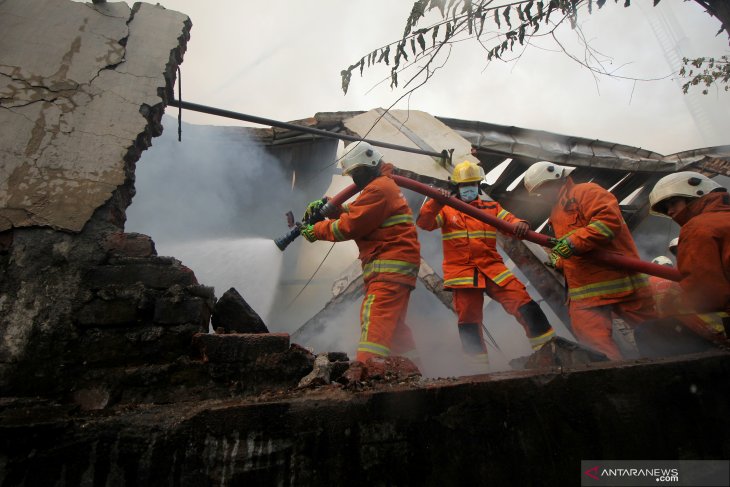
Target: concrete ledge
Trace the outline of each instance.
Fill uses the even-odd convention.
[[[282,353],[288,350],[290,345],[289,334],[285,333],[237,334],[204,334],[200,333],[193,336],[194,357],[203,360],[204,362],[221,363],[254,362],[258,358],[264,355],[276,353]]]
[[[93,472],[99,484],[158,485],[423,485],[579,485],[581,459],[725,459],[730,457],[730,396],[727,392],[727,378],[730,373],[730,353],[711,353],[657,361],[610,362],[571,368],[553,368],[549,372],[523,371],[427,382],[408,387],[386,385],[383,389],[352,393],[333,387],[274,393],[247,401],[240,398],[121,410],[111,415],[69,414],[68,408],[45,406],[37,417],[32,412],[33,403],[0,404],[0,455],[6,482],[30,485],[79,485],[86,472]]]

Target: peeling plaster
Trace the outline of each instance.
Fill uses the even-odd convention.
[[[104,204],[118,187],[131,184],[132,165],[149,142],[149,136],[159,133],[158,108],[166,101],[159,97],[170,90],[174,77],[165,72],[184,49],[191,22],[185,15],[156,6],[138,3],[132,10],[125,3],[82,4],[65,0],[6,0],[0,3],[0,31],[4,34],[0,47],[0,109],[0,161],[0,232],[13,227],[43,225],[63,230],[80,231],[97,208]]]

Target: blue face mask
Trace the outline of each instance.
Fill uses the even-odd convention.
[[[475,183],[474,185],[467,185],[459,186],[459,195],[461,200],[465,202],[470,202],[476,199],[478,195],[478,187]]]

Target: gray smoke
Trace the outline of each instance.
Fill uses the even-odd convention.
[[[150,235],[157,242],[248,236],[272,237],[286,229],[283,216],[295,200],[302,204],[304,196],[291,190],[291,175],[286,174],[279,161],[246,135],[243,130],[229,127],[197,126],[183,123],[181,143],[177,139],[177,120],[165,115],[163,122],[165,129],[161,136],[153,140],[153,146],[144,153],[137,166],[135,184],[137,193],[127,213],[127,230]]]

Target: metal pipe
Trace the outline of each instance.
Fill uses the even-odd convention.
[[[432,187],[402,176],[392,175],[393,180],[400,186],[422,194],[454,208],[494,227],[504,233],[509,235],[513,234],[514,225],[503,220],[497,218],[456,198],[443,196],[439,190]],[[676,269],[624,256],[616,253],[600,250],[595,250],[582,255],[607,265],[626,270],[654,275],[660,277],[674,281],[679,281],[682,275]],[[359,191],[354,184],[349,186],[328,201],[321,211],[326,215],[325,208],[334,208],[340,205]],[[524,239],[545,247],[550,247],[548,236],[529,230]]]
[[[387,148],[401,151],[425,155],[439,159],[442,159],[444,164],[449,160],[449,154],[447,150],[444,150],[440,153],[373,140],[369,139],[365,139],[345,134],[341,134],[325,130],[302,126],[251,115],[244,114],[212,107],[189,102],[177,100],[171,100],[168,105],[180,108],[232,119],[244,121],[306,133],[317,135],[323,137],[333,138],[355,142],[363,141],[375,146]]]

